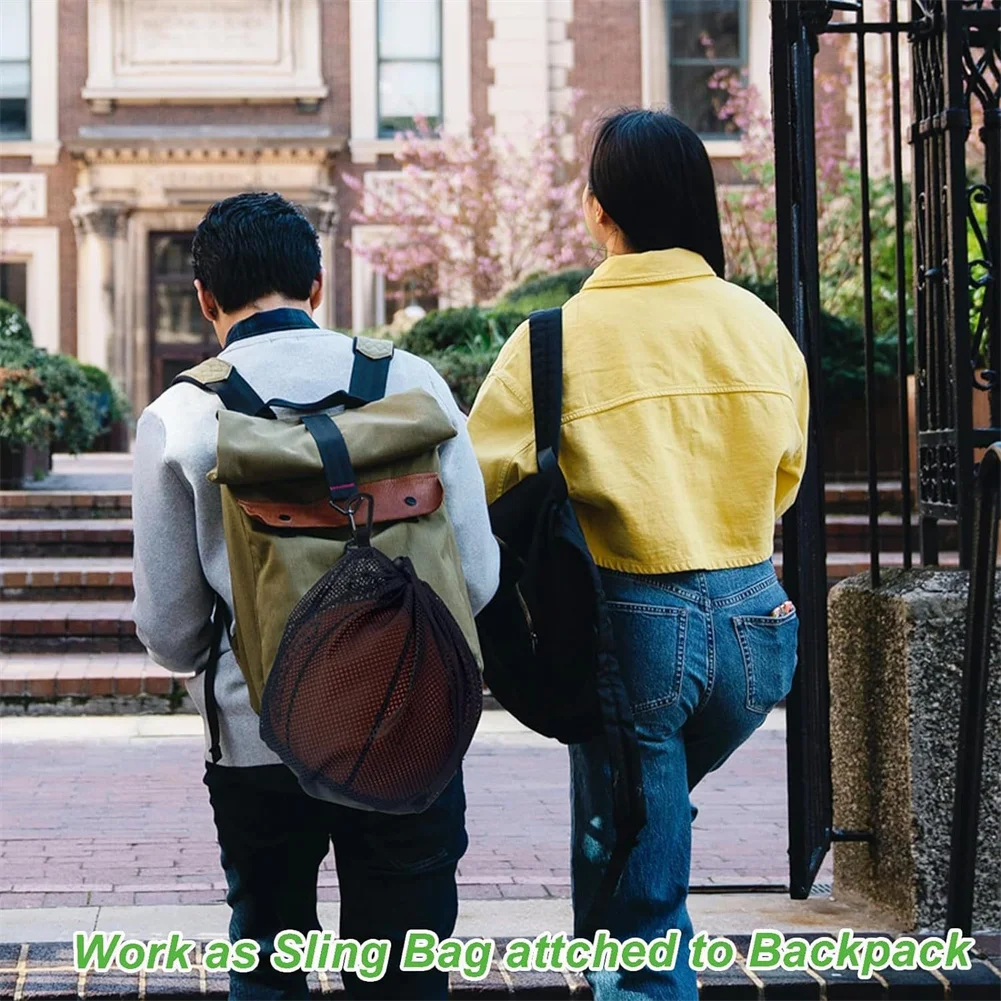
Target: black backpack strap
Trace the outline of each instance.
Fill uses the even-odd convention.
[[[542,471],[556,463],[559,451],[562,410],[562,308],[557,308],[533,312],[529,317],[533,408],[538,469]]]
[[[353,344],[354,360],[348,392],[350,396],[369,402],[382,399],[385,395],[389,369],[394,352],[394,346],[391,341],[362,337],[356,337]]]
[[[596,681],[612,780],[613,825],[615,832],[615,842],[604,873],[578,932],[582,937],[592,938],[600,927],[608,927],[608,911],[631,853],[646,822],[646,803],[639,746],[628,692],[618,664],[610,621],[598,571],[593,569],[599,611],[598,634],[598,667]]]
[[[346,500],[355,496],[358,490],[350,457],[342,433],[332,418],[327,415],[311,415],[303,418],[302,423],[313,438],[320,455],[328,488],[331,503]]]
[[[220,732],[218,706],[214,691],[216,674],[221,654],[222,637],[229,631],[231,622],[229,610],[222,598],[217,595],[212,618],[213,634],[209,657],[205,668],[204,691],[206,722],[209,730],[210,744],[209,752],[213,764],[217,764],[221,757]]]
[[[298,402],[276,397],[264,401],[242,376],[235,367],[219,358],[212,358],[177,376],[172,384],[189,383],[218,396],[226,409],[250,416],[275,420],[274,406],[300,412],[320,411],[342,406],[350,409],[359,407],[379,397],[360,396],[352,391],[337,390],[318,400],[306,402]],[[385,380],[383,376],[382,388],[384,392]]]
[[[226,409],[251,416],[274,419],[275,414],[243,377],[234,366],[218,358],[212,358],[180,374],[173,380],[172,384],[187,383],[195,385],[202,389],[216,394]]]

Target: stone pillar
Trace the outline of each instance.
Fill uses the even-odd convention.
[[[323,328],[332,328],[336,323],[336,300],[335,267],[336,236],[339,219],[339,210],[336,199],[336,188],[331,186],[314,189],[314,200],[303,206],[303,211],[318,233],[323,266],[325,270],[325,287],[323,300],[314,317],[315,321]]]
[[[76,232],[78,252],[77,291],[78,302],[77,319],[77,356],[81,361],[98,366],[122,382],[125,377],[122,337],[116,319],[120,311],[117,302],[122,296],[116,296],[116,259],[122,259],[120,244],[124,240],[126,216],[122,205],[95,202],[78,192],[78,201],[69,212]]]
[[[884,571],[883,586],[873,591],[867,574],[844,581],[830,592],[829,615],[832,770],[835,827],[874,831],[873,843],[839,843],[834,847],[835,895],[843,899],[860,898],[886,909],[905,927],[942,929],[945,917],[969,574],[956,570],[921,569],[912,571]],[[1001,922],[1001,689],[1001,608],[995,607],[978,849],[974,928],[997,928]]]

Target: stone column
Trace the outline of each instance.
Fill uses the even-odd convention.
[[[123,205],[100,203],[78,193],[78,201],[69,212],[76,232],[78,252],[77,293],[77,356],[81,361],[98,366],[122,382],[125,378],[122,338],[116,319],[119,310],[116,301],[116,257],[120,259],[122,254],[116,254],[116,243],[124,239],[126,217]]]
[[[336,236],[339,219],[339,208],[336,201],[336,188],[331,186],[314,189],[314,199],[303,207],[304,212],[318,233],[323,266],[325,270],[325,287],[323,300],[314,318],[321,327],[332,328],[336,323],[336,297],[335,266]]]
[[[961,571],[926,568],[908,572],[884,570],[883,585],[874,591],[866,574],[840,583],[829,594],[829,619],[832,773],[835,827],[873,831],[872,843],[842,843],[834,846],[835,895],[841,899],[858,898],[886,909],[903,927],[941,929],[945,919],[969,574]],[[976,871],[974,928],[997,928],[1001,921],[1001,748],[1001,605],[995,607]]]

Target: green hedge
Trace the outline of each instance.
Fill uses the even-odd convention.
[[[19,309],[7,300],[0,299],[0,343],[14,343],[31,345],[33,341],[31,329],[26,319]]]
[[[398,347],[424,357],[433,364],[449,385],[461,406],[469,410],[478,390],[504,343],[526,318],[526,314],[507,308],[485,309],[474,306],[433,312],[424,317],[400,339]]]
[[[468,412],[472,405],[481,385],[497,358],[499,349],[476,351],[451,350],[426,356],[428,361],[433,365],[449,386],[461,407]]]
[[[0,342],[0,436],[11,442],[43,447],[55,442],[70,452],[76,453],[89,449],[102,428],[90,383],[76,359],[63,355],[51,355],[22,341],[4,340]]]
[[[94,402],[102,432],[108,430],[111,425],[126,418],[130,410],[128,402],[120,391],[114,385],[109,374],[96,366],[85,364],[79,364],[94,397]]]
[[[568,299],[575,295],[592,272],[588,269],[572,269],[548,275],[534,276],[506,294],[501,304],[527,314],[535,310],[551,308],[563,305]]]
[[[428,356],[452,349],[471,351],[483,351],[499,348],[526,318],[527,314],[509,309],[486,309],[474,306],[431,312],[416,323],[399,341],[399,346],[403,349],[422,356]]]

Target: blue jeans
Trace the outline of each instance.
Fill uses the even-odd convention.
[[[208,765],[206,775],[228,886],[227,900],[231,908],[230,939],[256,939],[260,944],[260,963],[252,973],[230,973],[230,999],[304,999],[309,997],[305,973],[278,973],[270,964],[276,933],[289,928],[305,932],[320,928],[317,913],[317,872],[333,841],[340,891],[340,937],[360,940],[379,938],[392,942],[386,975],[378,981],[366,981],[349,972],[342,975],[347,998],[446,999],[449,975],[440,971],[401,972],[399,964],[403,942],[409,929],[431,929],[442,939],[451,935],[457,916],[456,864],[467,848],[464,793],[461,771],[425,813],[393,815],[351,809],[310,798],[300,788],[292,772],[282,765],[237,768]]]
[[[608,915],[598,923],[620,941],[633,936],[649,941],[676,927],[681,930],[681,946],[674,971],[600,971],[588,975],[596,1001],[697,998],[696,976],[688,962],[692,928],[686,905],[690,877],[692,808],[688,792],[709,772],[719,767],[753,732],[790,689],[796,664],[798,622],[794,611],[775,618],[769,614],[788,599],[769,561],[746,568],[641,577],[602,570],[620,666],[630,695],[640,747],[648,814],[647,823],[630,857]],[[571,748],[572,832],[572,890],[575,915],[579,921],[587,911],[606,864],[614,839],[608,760],[603,737]]]

